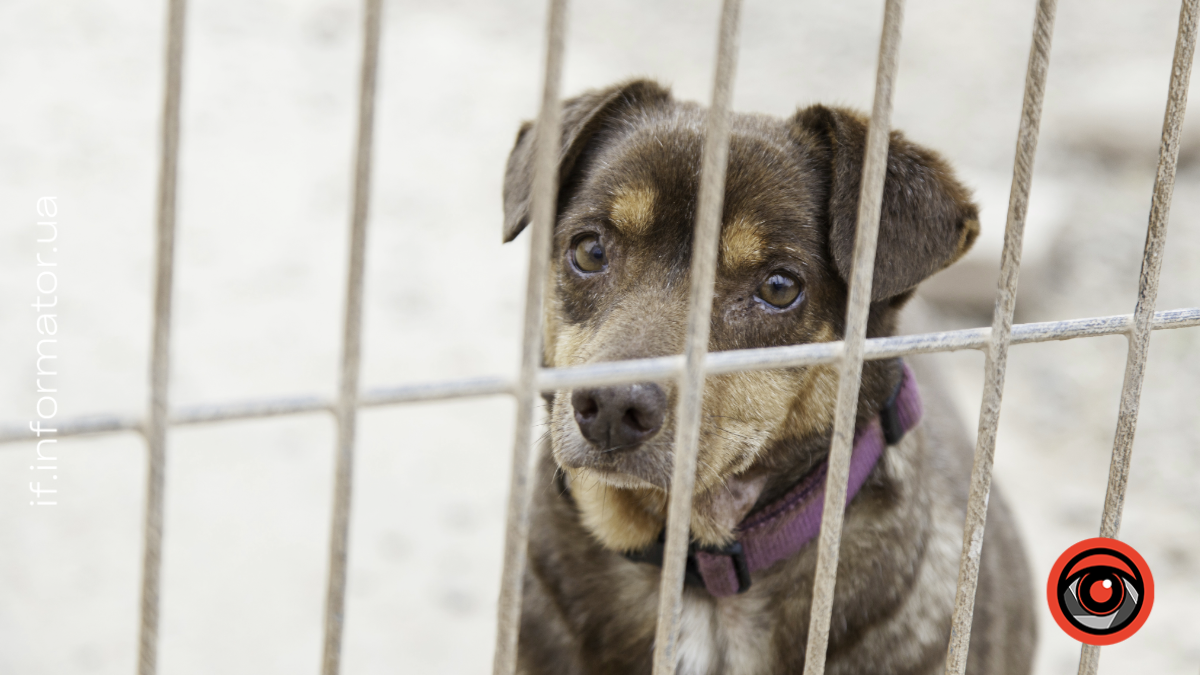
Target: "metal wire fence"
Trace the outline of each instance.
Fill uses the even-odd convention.
[[[837,363],[840,376],[806,654],[805,675],[824,673],[860,374],[864,360],[969,349],[986,352],[985,380],[945,672],[960,675],[965,671],[1009,345],[1119,334],[1127,336],[1129,348],[1100,536],[1118,537],[1151,330],[1200,326],[1200,308],[1154,311],[1196,37],[1200,0],[1182,0],[1178,30],[1136,305],[1132,315],[1013,325],[1022,240],[1050,54],[1057,0],[1038,0],[1027,72],[997,294],[991,328],[865,339],[904,1],[886,0],[875,91],[864,165],[845,334],[843,341],[714,353],[706,353],[730,125],[730,104],[737,53],[740,0],[723,0],[712,101],[707,121],[692,268],[686,346],[683,355],[551,369],[540,367],[543,304],[556,200],[556,158],[561,116],[560,88],[566,19],[566,0],[548,2],[545,67],[539,119],[521,369],[516,379],[480,378],[359,390],[364,257],[371,178],[371,154],[382,0],[365,0],[358,126],[339,395],[336,399],[300,397],[170,408],[168,395],[178,147],[186,0],[169,0],[158,196],[154,317],[148,413],[142,418],[102,415],[61,421],[55,432],[61,437],[127,430],[143,434],[149,451],[142,579],[138,673],[154,675],[157,663],[159,594],[167,433],[170,427],[323,411],[334,414],[338,430],[322,673],[335,675],[340,671],[356,420],[359,408],[478,396],[511,394],[518,402],[494,667],[495,675],[515,673],[529,517],[535,402],[541,393],[587,386],[671,380],[679,382],[678,422],[654,662],[655,675],[674,673],[703,384],[708,374]],[[36,439],[25,425],[0,426],[0,444]],[[1099,647],[1083,646],[1078,672],[1095,674],[1099,660]]]

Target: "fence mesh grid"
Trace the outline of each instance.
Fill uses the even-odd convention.
[[[156,235],[154,320],[147,416],[97,415],[62,421],[57,430],[59,437],[132,430],[144,436],[148,450],[138,675],[153,675],[157,668],[159,593],[167,432],[170,427],[325,411],[337,419],[337,456],[324,636],[323,675],[336,675],[340,669],[355,428],[359,408],[477,396],[514,395],[518,402],[494,666],[495,675],[515,673],[521,596],[529,525],[529,479],[534,453],[532,427],[538,394],[577,387],[651,381],[679,381],[677,465],[673,475],[654,662],[655,675],[674,673],[700,409],[700,393],[705,375],[837,363],[840,381],[807,649],[805,675],[823,674],[832,605],[850,448],[863,360],[970,349],[986,352],[985,380],[945,672],[961,675],[965,668],[1009,345],[1119,334],[1127,336],[1129,348],[1100,535],[1118,537],[1151,331],[1200,326],[1200,308],[1154,311],[1200,13],[1200,0],[1182,0],[1136,306],[1132,315],[1013,325],[1023,230],[1030,192],[1057,0],[1037,0],[997,294],[991,327],[872,339],[864,338],[904,0],[885,0],[874,104],[869,129],[844,341],[706,354],[727,151],[740,0],[723,0],[712,98],[705,138],[686,346],[684,355],[550,369],[540,367],[542,316],[556,198],[556,159],[561,117],[560,87],[567,11],[567,0],[548,0],[543,88],[537,128],[535,178],[521,369],[517,379],[487,377],[359,390],[363,278],[382,0],[364,0],[363,47],[340,386],[337,399],[307,396],[170,408],[168,395],[177,166],[186,0],[168,0]],[[0,444],[36,439],[23,425],[0,426]],[[1084,645],[1078,673],[1095,675],[1100,648]]]

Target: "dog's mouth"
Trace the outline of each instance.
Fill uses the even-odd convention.
[[[658,480],[652,481],[632,473],[603,467],[591,466],[564,466],[573,480],[587,479],[596,481],[610,487],[626,490],[650,490],[665,493],[668,489],[669,481],[665,484]]]
[[[583,472],[614,487],[631,489],[636,488],[648,488],[667,489],[670,485],[673,462],[673,455],[670,440],[658,437],[636,444],[608,448],[589,441],[575,428],[568,427],[562,437],[553,441],[553,451],[557,463],[564,468]]]
[[[668,398],[656,384],[640,384],[619,388],[580,390],[559,394],[552,403],[551,444],[554,458],[560,467],[617,488],[669,490],[673,474],[675,430],[668,407]],[[759,429],[732,429],[734,422],[707,413],[701,426],[696,489],[702,491],[745,469],[766,443],[768,435]]]

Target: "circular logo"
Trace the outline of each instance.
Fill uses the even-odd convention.
[[[1153,604],[1154,586],[1149,567],[1137,551],[1121,541],[1107,538],[1092,538],[1080,542],[1067,549],[1057,560],[1050,573],[1047,585],[1047,595],[1050,611],[1058,625],[1070,636],[1083,643],[1099,646],[1115,644],[1128,638],[1138,631],[1149,615]]]

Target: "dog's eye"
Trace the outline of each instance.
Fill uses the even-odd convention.
[[[790,306],[799,296],[801,289],[800,282],[790,274],[783,272],[774,272],[761,284],[758,290],[758,296],[767,303],[778,308],[784,308]]]
[[[605,251],[598,237],[594,235],[586,235],[576,241],[573,254],[575,265],[580,271],[588,273],[598,272],[604,269],[608,263]]]

